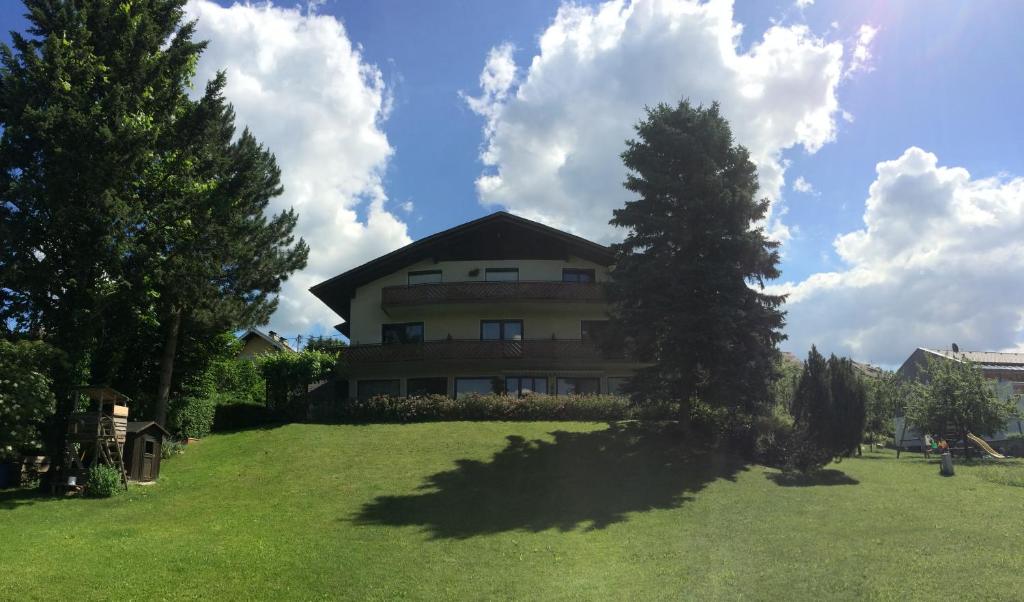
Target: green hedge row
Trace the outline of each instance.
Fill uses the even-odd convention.
[[[452,420],[564,420],[609,421],[636,419],[653,420],[675,419],[679,417],[680,404],[668,402],[637,405],[624,397],[608,395],[570,395],[560,396],[532,395],[521,397],[506,395],[474,395],[454,399],[440,395],[412,397],[376,397],[366,400],[352,400],[339,403],[336,415],[322,418],[356,422],[397,422],[401,423]]]

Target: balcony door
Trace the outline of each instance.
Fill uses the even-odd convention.
[[[381,340],[383,344],[423,343],[424,339],[424,326],[422,322],[409,323],[383,324]]]

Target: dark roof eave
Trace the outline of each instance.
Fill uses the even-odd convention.
[[[347,321],[350,317],[350,299],[356,288],[391,272],[391,262],[399,262],[402,258],[452,239],[487,224],[505,221],[550,236],[559,238],[573,245],[582,257],[595,258],[607,265],[611,264],[613,256],[610,248],[583,238],[534,221],[510,214],[502,210],[426,237],[342,273],[309,288],[313,294],[339,315]]]

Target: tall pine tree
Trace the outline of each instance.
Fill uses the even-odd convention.
[[[136,0],[132,2],[104,2],[75,0],[25,0],[29,25],[25,34],[11,32],[12,47],[0,46],[0,256],[0,322],[16,331],[44,338],[65,351],[73,369],[56,375],[58,410],[48,438],[50,453],[57,458],[64,431],[62,419],[71,409],[70,387],[92,380],[91,366],[97,341],[107,322],[109,307],[133,292],[125,274],[124,258],[135,252],[138,233],[145,223],[139,183],[154,158],[158,140],[173,125],[203,44],[192,41],[193,26],[182,23],[184,0]]]
[[[628,141],[622,157],[629,172],[624,186],[639,197],[614,212],[613,225],[626,229],[625,241],[615,246],[614,284],[610,288],[612,328],[632,358],[653,365],[638,372],[631,385],[636,397],[664,397],[682,400],[697,398],[715,405],[750,411],[768,400],[784,318],[780,306],[785,298],[763,292],[764,281],[779,277],[777,243],[767,238],[761,225],[767,214],[770,202],[757,198],[758,179],[747,150],[734,142],[729,124],[720,114],[718,104],[697,108],[684,100],[674,107],[662,104],[647,110],[646,118],[636,126],[637,138]]]
[[[290,273],[305,266],[308,252],[306,243],[293,237],[297,216],[292,209],[268,217],[264,214],[271,199],[281,194],[280,171],[273,156],[246,130],[234,141],[234,112],[223,96],[226,79],[222,72],[207,87],[204,97],[187,107],[161,152],[162,161],[156,163],[147,180],[148,217],[153,225],[141,235],[142,251],[136,263],[140,284],[148,281],[153,288],[157,315],[163,329],[154,419],[163,424],[166,419],[178,345],[185,329],[205,331],[212,334],[267,322],[277,306],[277,292]]]

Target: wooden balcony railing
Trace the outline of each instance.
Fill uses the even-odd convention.
[[[450,303],[498,301],[542,301],[596,303],[605,301],[603,285],[599,283],[581,283],[554,281],[530,281],[496,282],[473,281],[471,282],[454,282],[384,287],[382,291],[382,306],[386,307]]]
[[[368,345],[356,345],[345,349],[345,356],[350,365],[373,363],[431,360],[494,360],[498,359],[575,360],[621,359],[621,354],[601,350],[590,341],[578,340],[531,339],[525,340],[469,340],[449,339],[416,343]]]

